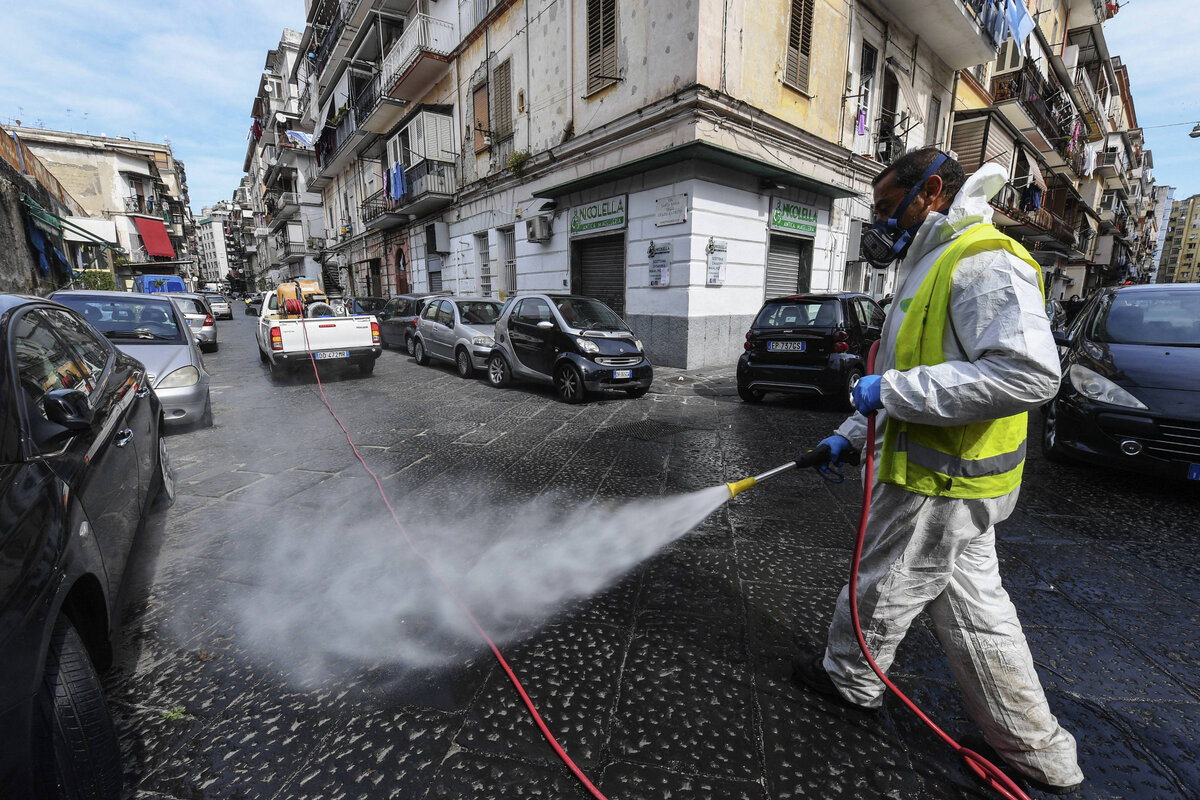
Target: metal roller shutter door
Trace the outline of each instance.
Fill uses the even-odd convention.
[[[623,236],[603,238],[579,243],[580,268],[580,294],[601,300],[623,318],[625,310],[625,245]]]
[[[810,267],[804,257],[803,249],[807,243],[797,239],[779,236],[771,236],[766,265],[765,298],[791,295],[808,291],[810,283]]]

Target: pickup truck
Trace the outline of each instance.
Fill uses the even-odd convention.
[[[269,365],[272,375],[277,377],[311,363],[311,357],[322,363],[354,364],[364,376],[371,374],[382,351],[378,323],[371,315],[333,316],[322,295],[298,290],[294,281],[292,286],[285,284],[266,294],[258,321],[256,336],[261,361]]]

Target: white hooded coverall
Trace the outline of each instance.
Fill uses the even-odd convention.
[[[997,752],[1026,775],[1044,783],[1066,787],[1084,780],[1077,763],[1075,740],[1050,711],[1014,606],[1001,584],[993,527],[1012,513],[1019,490],[994,499],[964,499],[924,496],[878,481],[876,473],[858,584],[858,608],[867,646],[881,669],[888,671],[897,648],[916,616],[926,608],[973,718]],[[930,212],[897,271],[897,291],[882,332],[874,373],[881,375],[882,408],[876,414],[875,463],[877,470],[888,414],[905,421],[935,425],[958,425],[1007,416],[1036,408],[1053,397],[1060,383],[1060,366],[1035,272],[1029,265],[1002,249],[962,258],[954,275],[944,345],[945,363],[895,370],[895,342],[906,308],[934,262],[954,237],[972,225],[992,221],[989,199],[1005,184],[1005,173],[996,165],[986,165],[969,178],[946,214]],[[830,629],[823,665],[846,699],[863,706],[879,707],[885,688],[861,655],[849,613],[848,586],[841,590]],[[856,412],[836,431],[861,450],[866,438],[866,419]]]

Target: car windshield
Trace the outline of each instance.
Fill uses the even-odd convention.
[[[768,328],[832,327],[838,323],[837,301],[832,299],[812,299],[810,300],[788,300],[768,303],[761,309],[753,327]]]
[[[467,324],[490,325],[495,323],[499,316],[500,306],[499,302],[481,301],[461,301],[457,303],[462,321]]]
[[[95,328],[111,340],[134,340],[159,343],[181,343],[185,340],[167,301],[142,299],[140,295],[131,294],[130,299],[105,297],[61,295],[51,298],[77,311]]]
[[[616,330],[630,330],[623,320],[604,303],[588,298],[559,298],[554,301],[560,314],[569,326],[581,329]]]
[[[1200,346],[1200,303],[1196,292],[1180,292],[1172,294],[1158,292],[1130,293],[1116,294],[1100,308],[1092,325],[1090,339],[1099,342],[1122,344],[1187,346]]]
[[[363,314],[373,314],[382,310],[388,301],[381,298],[365,297],[355,299],[356,310]]]

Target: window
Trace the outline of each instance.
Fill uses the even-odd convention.
[[[503,261],[503,274],[504,290],[509,294],[514,294],[517,290],[516,260],[515,247],[515,230],[511,228],[499,229],[501,250],[501,257]]]
[[[784,81],[803,92],[807,92],[809,88],[809,59],[811,48],[814,0],[792,0],[788,37],[786,65]]]
[[[49,392],[64,389],[74,389],[89,395],[93,387],[88,380],[86,371],[63,341],[53,334],[50,323],[37,312],[28,312],[15,322],[11,333],[13,351],[31,435],[38,445],[43,448],[64,430],[49,421],[44,409],[44,398]]]
[[[491,263],[488,238],[488,234],[484,232],[475,236],[476,250],[479,260],[478,264],[479,270],[481,295],[492,296],[492,284]]]
[[[587,0],[587,50],[588,56],[587,93],[590,94],[616,82],[618,78],[617,43],[617,13],[616,0]]]
[[[552,316],[550,308],[546,301],[540,298],[529,298],[522,301],[515,311],[513,316],[520,322],[528,324],[535,324],[544,320],[551,320]]]
[[[489,137],[487,133],[489,124],[488,87],[486,83],[476,88],[473,93],[474,119],[474,146],[476,154],[485,150],[490,146]]]
[[[98,385],[113,350],[106,340],[98,336],[96,332],[80,321],[78,317],[57,309],[46,309],[42,311],[58,333],[75,350],[80,362],[89,374],[92,385]]]
[[[940,98],[931,94],[929,105],[929,115],[927,121],[927,145],[934,146],[940,147],[941,143],[941,103]]]
[[[505,61],[493,71],[492,121],[491,128],[496,139],[503,139],[509,137],[513,134],[513,125],[511,75],[511,61]]]

